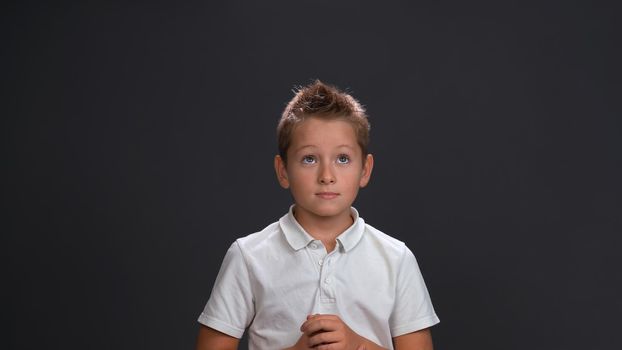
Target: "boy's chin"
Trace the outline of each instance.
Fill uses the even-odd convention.
[[[302,210],[306,212],[306,214],[325,219],[336,218],[341,216],[350,215],[350,206],[345,207],[335,207],[325,206],[327,207],[305,208]],[[298,204],[297,207],[301,207]]]

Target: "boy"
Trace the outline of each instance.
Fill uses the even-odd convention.
[[[320,349],[400,349],[433,349],[429,326],[439,323],[414,256],[403,243],[366,224],[352,206],[359,189],[368,185],[373,166],[373,156],[367,152],[369,124],[363,108],[353,97],[317,80],[300,90],[287,106],[277,128],[279,153],[273,161],[280,186],[290,190],[295,203],[286,215],[260,232],[236,240],[227,252],[208,302],[199,319],[201,326],[197,342],[197,350],[236,349],[244,330],[249,327],[249,349]]]

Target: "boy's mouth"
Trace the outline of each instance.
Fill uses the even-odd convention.
[[[339,193],[331,192],[320,192],[315,195],[323,199],[332,199],[337,197],[338,195],[339,197]]]

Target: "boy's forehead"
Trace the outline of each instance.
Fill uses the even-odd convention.
[[[333,147],[345,147],[354,148],[358,146],[357,139],[354,127],[348,122],[342,119],[329,119],[329,120],[314,118],[309,118],[299,123],[292,131],[291,138],[291,145],[298,149],[306,147],[316,147],[324,145],[329,145]]]

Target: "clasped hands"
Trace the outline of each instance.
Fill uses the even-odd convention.
[[[336,315],[322,314],[308,315],[307,318],[300,328],[302,335],[294,346],[285,350],[306,350],[310,349],[317,350],[369,350],[378,349],[377,345],[356,333]]]

